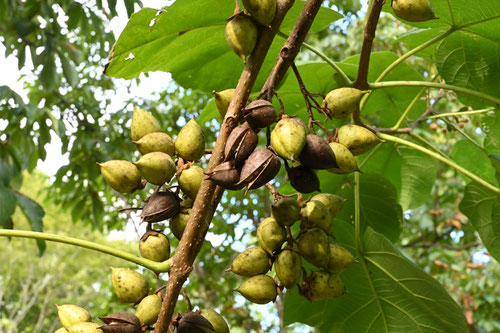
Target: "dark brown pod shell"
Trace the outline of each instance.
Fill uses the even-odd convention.
[[[299,159],[302,164],[312,169],[318,170],[323,169],[338,168],[334,152],[333,151],[326,140],[325,140],[320,136],[316,134],[307,134],[306,138],[306,142],[299,156]]]
[[[248,158],[242,168],[240,175],[240,184],[245,184],[248,189],[253,189],[258,188],[273,179],[279,172],[281,164],[277,156],[269,149],[263,147],[255,150]]]
[[[315,172],[311,169],[303,165],[287,169],[288,174],[288,178],[292,187],[298,191],[302,193],[311,193],[315,191],[320,191],[320,182],[318,177]]]
[[[123,312],[109,315],[105,317],[99,318],[106,324],[98,328],[100,328],[104,333],[141,333],[141,327],[140,320],[133,314]]]
[[[277,116],[276,111],[272,103],[266,100],[259,99],[254,101],[250,103],[242,110],[245,119],[252,127],[257,128],[264,128],[272,124],[277,121]]]
[[[250,126],[246,121],[244,124],[235,128],[231,133],[225,146],[225,161],[230,161],[228,160],[234,159],[236,165],[238,165],[245,161],[249,155],[253,152],[256,147],[258,142],[258,138],[257,134]]]
[[[212,172],[206,173],[210,180],[214,181],[218,185],[226,189],[231,190],[238,190],[244,187],[242,184],[238,184],[240,177],[238,170],[234,167],[234,163],[231,159],[231,161],[224,162],[215,167]]]
[[[157,222],[171,218],[175,216],[179,213],[180,206],[178,197],[174,193],[170,191],[163,192],[158,192],[152,195],[148,200],[147,204],[143,207],[142,212],[140,216],[142,217],[144,222]]]
[[[216,333],[214,328],[212,324],[204,317],[200,313],[196,312],[187,312],[178,319],[175,324],[177,333],[203,333],[212,332]]]

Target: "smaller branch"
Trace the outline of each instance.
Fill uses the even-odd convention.
[[[466,133],[459,127],[453,122],[445,118],[440,119],[452,127],[458,132],[466,139],[472,143],[480,149],[483,150],[485,149],[471,137]]]
[[[418,242],[416,243],[403,245],[403,247],[419,248],[423,248],[440,247],[449,250],[456,251],[460,251],[468,249],[474,247],[481,246],[482,242],[478,241],[470,243],[459,246],[455,246],[448,244],[444,244],[437,242]]]
[[[427,119],[434,119],[443,117],[454,116],[460,116],[467,115],[480,114],[489,112],[494,111],[494,108],[488,108],[486,109],[476,110],[470,111],[456,112],[444,113],[434,114],[427,117]]]
[[[355,239],[355,245],[358,256],[361,256],[362,245],[361,242],[361,225],[360,216],[361,212],[360,203],[360,181],[359,172],[355,172],[354,177],[354,206],[355,210],[354,215]]]

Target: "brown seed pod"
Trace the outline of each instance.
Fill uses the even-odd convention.
[[[314,134],[307,134],[306,138],[306,142],[304,147],[299,155],[299,159],[302,164],[312,169],[317,169],[315,170],[323,169],[338,168],[334,152],[326,140],[324,140],[321,136]]]
[[[238,190],[243,188],[244,184],[238,184],[240,177],[238,170],[234,167],[234,163],[231,159],[231,161],[224,162],[215,167],[212,172],[206,173],[207,176],[218,185],[226,189],[231,190]]]
[[[175,216],[179,213],[180,206],[179,199],[173,192],[169,191],[163,192],[158,192],[152,195],[148,200],[147,204],[143,207],[142,212],[140,216],[142,217],[144,222],[157,222],[171,218]]]
[[[228,138],[227,142],[225,146],[225,161],[230,161],[228,160],[234,159],[235,164],[238,165],[245,161],[248,157],[254,150],[256,147],[258,142],[258,138],[257,134],[250,126],[246,121],[243,125],[237,127],[233,130]]]
[[[209,332],[216,333],[211,323],[204,317],[198,312],[190,312],[192,311],[184,313],[183,315],[178,315],[174,321],[174,325],[177,333],[205,333]]]
[[[255,150],[248,158],[242,168],[240,175],[240,180],[238,184],[243,184],[247,186],[247,190],[258,188],[274,178],[279,172],[281,164],[277,156],[269,149],[263,147]]]
[[[245,120],[254,128],[264,128],[272,124],[277,121],[277,116],[276,111],[272,103],[266,100],[260,99],[254,101],[250,103],[242,110]]]
[[[104,333],[141,333],[141,325],[138,317],[133,314],[122,312],[109,315],[105,317],[101,317],[99,318],[106,324],[98,328],[100,328]]]
[[[287,169],[287,175],[291,185],[293,188],[302,193],[311,193],[316,191],[320,191],[320,182],[318,177],[314,171],[306,166],[302,165],[295,167]]]

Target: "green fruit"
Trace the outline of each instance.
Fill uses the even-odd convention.
[[[86,322],[81,322],[73,325],[67,328],[68,332],[71,333],[101,333],[103,332],[99,327],[101,326],[96,323]]]
[[[146,297],[142,299],[137,308],[135,314],[140,321],[142,325],[151,325],[156,322],[161,309],[162,303],[161,299],[158,295],[154,294]]]
[[[154,261],[158,262],[162,262],[166,260],[170,257],[170,243],[168,239],[164,234],[160,233],[153,234],[149,234],[145,240],[141,239],[139,243],[140,254],[144,258]]]
[[[171,157],[167,154],[162,152],[152,152],[142,156],[137,162],[134,162],[135,166],[137,167],[141,174],[149,183],[157,185],[161,185],[170,181],[174,175],[176,171],[176,167],[174,162]]]
[[[329,263],[330,255],[330,250],[328,238],[326,234],[321,229],[317,228],[307,229],[307,230],[298,237],[297,243],[302,256],[309,262],[317,267],[322,267],[327,268]]]
[[[340,196],[328,193],[319,193],[311,198],[311,200],[316,200],[321,202],[329,209],[330,217],[333,219],[338,215],[342,208],[345,202],[345,199],[341,198]]]
[[[276,0],[243,0],[243,4],[245,8],[257,22],[265,26],[269,26],[273,20],[276,12]]]
[[[382,142],[376,134],[364,127],[356,125],[343,125],[338,131],[338,142],[347,147],[351,151],[354,156],[361,155],[369,150],[378,143]]]
[[[218,313],[215,311],[211,309],[200,309],[200,314],[209,321],[212,325],[216,333],[229,333],[230,331],[227,323],[223,317]]]
[[[349,115],[355,110],[359,107],[359,103],[362,97],[366,92],[355,88],[345,87],[342,88],[334,89],[327,94],[323,102],[322,106],[328,110],[327,115],[331,118],[342,119]]]
[[[176,216],[174,218],[170,219],[169,226],[171,231],[178,240],[182,239],[182,235],[189,219],[189,215],[191,211],[189,208],[187,213],[180,213]]]
[[[132,163],[127,161],[121,160],[112,160],[101,164],[97,163],[100,168],[101,172],[103,176],[107,182],[112,188],[118,192],[123,193],[130,193],[141,187],[141,175],[139,171],[136,166]]]
[[[161,128],[159,123],[153,115],[147,111],[134,106],[134,110],[132,118],[131,133],[133,141],[138,141],[144,136],[151,133],[157,132],[161,132]]]
[[[332,242],[330,242],[330,257],[328,265],[328,270],[342,270],[350,267],[353,263],[357,263],[355,259],[351,252],[339,245]]]
[[[67,333],[69,332],[65,329],[67,328],[62,327],[58,329],[53,333]]]
[[[437,19],[434,12],[432,5],[429,0],[392,0],[391,5],[393,9],[396,16],[401,19],[411,22],[420,22],[429,20],[433,19]]]
[[[256,44],[258,36],[258,31],[256,26],[252,20],[248,16],[242,15],[237,15],[230,20],[226,25],[225,30],[225,36],[228,43],[233,51],[245,62],[247,58],[253,50]]]
[[[248,300],[254,303],[261,304],[265,304],[275,300],[277,295],[277,286],[273,279],[269,276],[265,275],[256,275],[245,280],[235,291],[239,292],[243,296]]]
[[[237,255],[233,261],[231,267],[227,270],[232,272],[241,276],[249,277],[261,274],[265,274],[271,267],[268,255],[261,247],[256,246],[248,249],[241,253]]]
[[[311,301],[318,301],[320,300],[337,298],[341,296],[346,292],[345,287],[342,281],[336,274],[323,271],[319,271],[313,273],[311,277],[310,292],[309,297]]]
[[[203,180],[204,176],[204,170],[200,167],[195,165],[191,165],[183,170],[179,176],[178,181],[181,189],[187,196],[193,200],[195,200],[197,194]]]
[[[330,142],[329,144],[333,151],[336,157],[337,165],[338,163],[339,168],[333,168],[326,170],[335,174],[345,174],[354,172],[359,170],[356,159],[349,149],[343,145],[339,143],[334,142]]]
[[[193,117],[181,130],[178,135],[175,141],[175,147],[177,154],[185,160],[190,161],[197,161],[204,155],[205,151],[205,141],[203,129],[197,123]]]
[[[167,134],[162,132],[153,132],[145,135],[137,141],[132,141],[137,147],[140,153],[144,155],[151,152],[162,152],[167,154],[171,156],[175,156],[175,151],[174,142],[171,137]]]
[[[290,198],[280,198],[276,203],[272,205],[271,209],[273,218],[282,226],[291,226],[295,222],[299,220],[300,216],[300,207],[296,199]]]
[[[302,263],[300,255],[293,251],[289,250],[283,250],[278,256],[274,264],[275,269],[277,277],[284,286],[289,289],[296,285],[301,277],[302,271]]]
[[[328,207],[324,205],[321,201],[311,200],[301,209],[300,213],[300,217],[302,222],[301,227],[305,229],[317,227],[321,229],[328,235],[332,236],[332,219],[330,215]]]
[[[135,271],[125,268],[117,268],[111,267],[112,273],[112,282],[115,292],[122,303],[137,303],[148,293],[149,289],[148,281],[146,279],[143,275]]]
[[[259,245],[267,252],[271,254],[275,251],[281,248],[286,239],[286,232],[284,228],[278,224],[274,218],[268,217],[261,222],[257,230],[257,236]]]
[[[271,133],[271,145],[279,156],[293,161],[297,160],[306,142],[306,127],[302,120],[298,118],[282,118],[276,125]]]
[[[214,95],[215,102],[218,110],[222,117],[223,118],[224,118],[227,112],[227,110],[232,99],[234,95],[235,89],[227,89],[220,92],[215,92],[215,90],[212,92]]]
[[[64,327],[64,328],[68,328],[74,324],[81,322],[89,322],[92,320],[91,316],[87,310],[78,306],[70,304],[65,304],[60,306],[56,305],[58,311],[58,315],[61,323]]]

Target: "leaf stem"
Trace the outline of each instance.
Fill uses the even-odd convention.
[[[441,113],[433,115],[426,117],[428,119],[433,119],[442,117],[455,116],[469,115],[485,113],[492,111],[494,111],[494,108],[489,108],[485,109],[468,111],[457,112]]]
[[[401,116],[400,118],[395,125],[391,128],[393,131],[397,131],[400,127],[402,123],[405,119],[408,114],[415,104],[418,102],[422,95],[427,89],[428,88],[422,88],[412,101],[408,106]]]
[[[360,181],[359,172],[355,172],[354,177],[354,199],[355,213],[354,217],[355,237],[355,244],[357,253],[361,258],[361,232],[360,209]]]
[[[447,155],[441,151],[430,142],[426,139],[420,135],[417,134],[413,132],[412,131],[409,135],[419,140],[425,144],[434,151],[442,156],[443,156],[443,158],[449,159]]]

